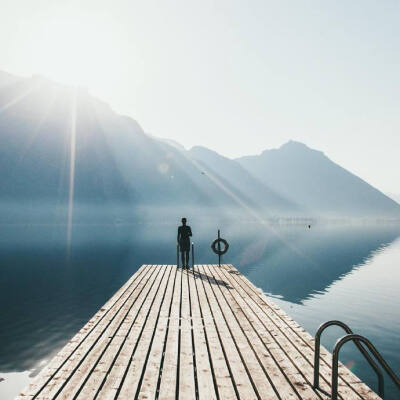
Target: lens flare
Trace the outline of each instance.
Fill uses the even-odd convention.
[[[33,91],[37,89],[40,84],[36,82],[30,86],[22,93],[21,93],[16,97],[4,105],[0,107],[0,114],[9,108],[15,105],[31,94]]]
[[[158,165],[158,169],[160,173],[165,174],[169,171],[170,167],[169,168],[169,164],[165,163],[161,163]]]
[[[355,361],[352,360],[346,363],[346,367],[352,371],[355,369],[353,368],[355,365]]]

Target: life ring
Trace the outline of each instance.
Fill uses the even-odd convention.
[[[228,242],[225,239],[221,238],[217,238],[219,239],[215,239],[212,244],[211,247],[215,254],[219,255],[223,255],[224,254],[228,251],[229,247],[229,246]],[[219,242],[224,244],[224,248],[219,250],[217,246]]]

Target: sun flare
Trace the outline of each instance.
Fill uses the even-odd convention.
[[[31,53],[31,59],[37,73],[42,74],[52,79],[69,84],[88,86],[94,85],[112,74],[113,67],[120,58],[121,54],[118,47],[121,42],[118,37],[118,27],[110,25],[110,21],[97,16],[84,15],[76,16],[61,15],[50,19],[44,18],[42,24],[33,26],[30,33],[29,46]]]

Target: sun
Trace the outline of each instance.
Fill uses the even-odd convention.
[[[41,24],[35,26],[30,33],[29,43],[31,60],[35,73],[41,74],[52,79],[68,84],[81,85],[90,87],[107,78],[112,74],[117,62],[121,62],[122,53],[120,47],[121,42],[118,32],[118,27],[104,17],[85,15],[74,16],[62,15],[56,16],[49,19],[44,18]]]

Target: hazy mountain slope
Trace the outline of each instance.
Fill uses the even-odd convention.
[[[321,152],[308,148],[305,144],[291,141],[277,149],[264,151],[260,156],[249,156],[236,159],[240,164],[252,174],[278,193],[306,208],[310,214],[321,214],[335,216],[355,216],[359,217],[370,216],[400,216],[400,208],[398,204],[364,181],[333,162]]]
[[[65,221],[69,205],[73,203],[73,214],[76,220],[83,218],[102,219],[124,217],[176,218],[194,211],[197,216],[212,218],[228,216],[255,216],[254,211],[261,216],[315,216],[319,214],[338,216],[399,216],[400,206],[368,184],[337,165],[322,154],[293,141],[276,150],[266,151],[260,156],[244,157],[238,160],[229,160],[208,149],[197,147],[188,152],[178,144],[146,135],[137,122],[130,118],[116,114],[108,105],[91,96],[86,90],[60,85],[40,77],[18,78],[0,72],[0,133],[1,137],[0,156],[0,218],[13,221],[19,218]]]
[[[105,139],[100,129],[96,129],[94,114],[87,110],[91,107],[84,92],[76,92],[70,88],[60,87],[49,82],[34,78],[27,80],[20,80],[16,84],[0,89],[0,123],[1,138],[0,165],[2,171],[8,171],[0,178],[2,198],[43,201],[56,198],[62,202],[68,199],[71,150],[71,139],[75,137],[75,177],[74,182],[75,194],[83,200],[95,201],[109,197],[129,197],[123,181],[118,173],[109,150],[104,144]],[[76,102],[76,112],[72,111],[74,102]],[[102,164],[108,168],[98,168]],[[73,120],[77,123],[73,129]]]
[[[0,166],[3,173],[0,177],[0,201],[4,204],[23,204],[29,214],[40,205],[46,208],[41,214],[54,216],[60,209],[64,209],[69,200],[71,167],[73,170],[73,199],[76,207],[86,204],[91,209],[95,206],[108,206],[101,211],[108,213],[122,207],[169,207],[178,215],[195,206],[215,209],[219,207],[234,207],[234,202],[211,181],[204,178],[191,161],[175,148],[145,134],[137,123],[130,118],[117,115],[105,104],[92,97],[85,91],[59,85],[41,78],[22,79],[0,88],[0,129],[1,135]]]
[[[388,193],[387,192],[387,196],[393,200],[397,203],[400,204],[400,194]]]
[[[237,162],[224,157],[213,151],[201,146],[195,146],[189,152],[190,156],[200,164],[205,174],[214,177],[242,203],[255,211],[261,212],[262,214],[271,216],[275,214],[280,214],[293,215],[298,209],[296,204],[277,194],[258,179],[252,175]]]

